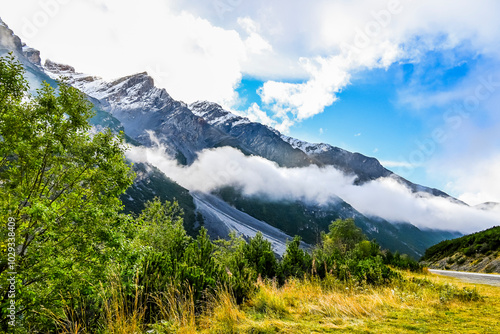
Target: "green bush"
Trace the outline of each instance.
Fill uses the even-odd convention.
[[[366,240],[360,229],[355,226],[353,220],[349,219],[344,221],[338,220],[332,223],[330,227],[330,233],[322,235],[322,243],[315,248],[313,252],[312,272],[323,278],[329,275],[333,276],[344,282],[355,282],[367,284],[378,285],[384,284],[397,277],[397,274],[388,267],[387,264],[397,264],[397,266],[406,266],[411,267],[413,264],[411,259],[406,256],[400,256],[398,252],[394,255],[389,252],[382,253],[378,244]]]
[[[276,258],[269,241],[265,240],[261,232],[258,232],[255,237],[251,238],[248,243],[243,246],[243,254],[249,265],[256,273],[264,278],[272,278],[276,276],[276,272],[278,265]]]
[[[279,265],[279,279],[281,284],[283,284],[286,278],[293,277],[302,278],[308,273],[310,273],[312,263],[312,259],[308,252],[300,248],[300,244],[301,238],[297,235],[292,241],[287,243],[287,247],[282,260]]]

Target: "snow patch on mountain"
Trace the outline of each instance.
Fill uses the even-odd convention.
[[[286,142],[290,144],[293,148],[298,149],[302,151],[307,154],[317,154],[329,151],[333,149],[334,147],[328,144],[320,143],[311,143],[299,140],[285,135],[281,135],[281,138]]]
[[[139,73],[121,78],[110,82],[98,77],[76,72],[74,68],[68,65],[60,64],[47,60],[44,66],[45,72],[54,79],[58,79],[65,78],[69,84],[91,97],[108,103],[110,111],[117,110],[145,110],[153,112],[161,109],[172,99],[164,89],[160,89],[154,86],[154,80],[145,72]]]
[[[252,123],[248,118],[241,117],[223,109],[221,106],[215,103],[206,101],[198,101],[193,103],[188,106],[191,111],[196,115],[203,118],[210,124],[216,126],[220,125],[235,126],[247,124]]]

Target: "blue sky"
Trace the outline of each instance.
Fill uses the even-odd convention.
[[[239,114],[272,126],[288,135],[312,142],[323,142],[378,158],[388,168],[415,182],[442,189],[471,204],[500,200],[500,43],[500,2],[492,0],[477,2],[469,0],[416,1],[406,0],[317,0],[313,1],[215,0],[147,0],[140,2],[129,0],[25,0],[4,0],[0,5],[0,16],[26,43],[42,51],[42,57],[70,64],[80,71],[110,79],[145,70],[175,98],[189,103],[198,100],[214,101]]]
[[[416,108],[406,103],[401,97],[406,91],[414,89],[413,85],[418,85],[420,90],[430,93],[450,89],[467,80],[469,73],[482,62],[477,56],[469,55],[458,58],[455,63],[444,63],[444,54],[429,52],[425,63],[402,62],[383,69],[366,70],[355,74],[350,83],[337,94],[338,100],[325,108],[323,112],[290,127],[289,132],[290,136],[313,142],[326,142],[354,152],[376,157],[388,168],[414,182],[435,187],[444,190],[450,180],[433,178],[428,175],[425,166],[435,153],[438,154],[442,148],[437,145],[433,154],[426,154],[423,160],[409,156],[412,151],[424,144],[434,129],[444,122],[441,115],[447,110],[433,106],[422,108]],[[252,103],[263,104],[258,92],[265,82],[245,76],[237,90],[239,94],[245,98],[239,109],[247,109]],[[477,114],[476,122],[481,119],[482,114]]]

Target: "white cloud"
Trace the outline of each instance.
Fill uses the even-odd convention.
[[[497,225],[500,221],[500,212],[488,212],[453,203],[446,199],[422,194],[416,195],[392,178],[381,179],[359,186],[352,185],[356,177],[346,175],[332,167],[281,168],[275,163],[256,156],[248,157],[236,149],[227,147],[202,151],[195,162],[188,167],[177,165],[176,161],[166,156],[164,148],[141,148],[133,147],[127,154],[128,158],[135,161],[152,163],[174,180],[187,189],[208,192],[219,187],[230,185],[241,188],[246,195],[266,196],[272,199],[300,200],[322,204],[330,203],[342,198],[363,214],[377,216],[394,222],[409,222],[421,228],[448,229],[469,233]]]
[[[487,202],[495,202],[500,203],[500,189],[498,185],[500,185],[500,154],[497,153],[494,157],[485,157],[481,160],[475,160],[474,163],[468,163],[465,168],[454,168],[450,167],[449,173],[451,173],[454,181],[449,183],[448,188],[455,193],[460,194],[459,199],[471,205],[475,205]]]
[[[109,78],[152,69],[158,83],[162,84],[173,97],[188,102],[205,99],[231,106],[238,99],[234,91],[244,74],[267,81],[260,91],[264,103],[274,111],[276,120],[291,123],[312,117],[336,101],[336,94],[348,84],[352,73],[364,69],[383,68],[399,61],[425,61],[424,54],[429,50],[450,50],[460,45],[478,54],[498,57],[500,22],[497,18],[500,2],[493,0],[485,0],[478,4],[467,0],[417,1],[404,0],[310,1],[228,1],[216,2],[147,0],[139,4],[131,0],[118,1],[12,0],[1,2],[0,7],[4,20],[20,34],[37,15],[46,12],[47,3],[56,4],[47,22],[41,22],[35,36],[25,38],[33,46],[39,48],[44,56],[72,64],[79,70]]]
[[[244,42],[249,53],[257,55],[262,54],[266,52],[272,51],[272,46],[263,38],[259,34],[259,29],[258,24],[251,19],[247,17],[243,18],[239,18],[238,22],[243,29],[245,30],[248,35]]]
[[[250,36],[250,40],[244,41],[236,31],[223,29],[213,25],[208,21],[186,12],[174,13],[169,7],[169,3],[161,0],[148,0],[140,3],[130,0],[111,0],[104,3],[96,3],[84,1],[65,1],[44,24],[38,24],[36,18],[45,13],[43,3],[56,3],[60,0],[32,1],[12,1],[9,5],[1,4],[3,19],[29,44],[41,50],[43,57],[70,64],[80,71],[97,75],[110,79],[149,69],[157,84],[166,88],[173,97],[189,103],[198,100],[209,100],[230,106],[237,96],[234,90],[241,80],[241,64],[247,56],[248,49],[265,48],[255,33]],[[38,27],[32,33],[26,34],[29,23]],[[25,17],[14,19],[20,13],[25,13]]]
[[[309,118],[323,111],[325,107],[331,105],[336,99],[334,94],[348,83],[350,76],[347,70],[348,66],[346,60],[340,57],[335,56],[326,59],[322,57],[317,57],[313,59],[301,58],[301,64],[311,76],[311,79],[304,83],[295,84],[283,82],[271,81],[267,81],[259,91],[259,94],[264,104],[271,106],[273,111],[278,118],[283,118],[290,113],[299,121]]]
[[[236,111],[237,114],[243,117],[247,117],[250,121],[260,123],[271,127],[275,127],[277,125],[276,121],[269,117],[265,111],[261,110],[260,106],[256,103],[252,103],[250,107],[244,112],[242,112]]]

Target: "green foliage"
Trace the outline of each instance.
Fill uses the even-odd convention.
[[[423,270],[423,266],[405,254],[401,254],[397,252],[393,254],[387,249],[382,255],[385,264],[401,269],[408,270],[415,272],[419,272]]]
[[[92,293],[92,285],[105,277],[107,263],[112,259],[119,244],[123,227],[117,213],[122,208],[118,197],[130,185],[133,176],[124,159],[123,136],[115,136],[109,131],[91,135],[88,120],[92,115],[92,109],[82,93],[64,83],[60,84],[57,92],[45,83],[34,97],[29,96],[22,66],[11,57],[0,58],[0,220],[5,223],[10,216],[16,221],[15,232],[17,248],[16,267],[17,299],[19,316],[27,323],[38,323],[41,331],[44,327],[41,304],[48,309],[60,306],[60,294],[70,294],[79,291],[83,294]],[[2,255],[0,262],[0,280],[4,283],[7,273],[6,240],[7,230],[2,230],[0,244]],[[3,313],[7,302],[4,284],[2,283],[0,305]]]
[[[344,220],[338,219],[332,223],[329,227],[329,233],[323,238],[327,238],[331,242],[333,247],[340,251],[341,254],[345,254],[353,250],[360,243],[366,238],[361,229],[356,226],[354,220],[349,218]]]
[[[144,209],[137,219],[137,223],[140,227],[137,236],[137,241],[141,246],[148,247],[156,252],[161,252],[169,254],[173,259],[181,259],[190,241],[190,238],[183,227],[182,212],[177,202],[171,203],[169,201],[161,202],[159,198],[154,198],[154,200],[146,202]]]
[[[280,282],[284,283],[285,279],[291,277],[303,278],[305,274],[311,273],[312,259],[308,252],[300,248],[301,237],[296,236],[293,240],[287,243],[287,247],[282,260],[279,266],[279,274]]]
[[[195,216],[195,212],[196,208],[194,204],[193,199],[188,190],[180,186],[169,178],[155,167],[147,165],[143,163],[135,163],[132,168],[139,176],[135,179],[132,187],[128,188],[125,194],[121,196],[124,206],[124,212],[128,214],[140,214],[148,201],[153,201],[154,197],[158,197],[163,201],[177,202],[182,209],[183,213],[183,225],[189,235],[195,238],[199,231],[198,225],[203,221]]]
[[[404,285],[404,289],[407,290],[418,292],[422,290],[422,288],[428,288],[435,291],[439,296],[439,301],[442,303],[447,303],[456,300],[464,302],[477,301],[481,301],[483,299],[476,288],[471,289],[466,287],[461,289],[452,284],[446,283],[439,283],[433,282],[426,278],[416,278],[414,277],[409,280],[403,280],[403,279],[399,281],[400,285]]]
[[[273,278],[276,274],[277,265],[278,265],[276,258],[271,246],[271,243],[264,238],[261,232],[258,232],[255,237],[251,238],[248,243],[244,245],[243,250],[243,254],[249,265],[256,273],[264,278]]]
[[[345,220],[336,220],[330,225],[329,234],[322,234],[322,243],[315,248],[313,252],[313,272],[322,278],[332,275],[344,282],[358,282],[377,285],[384,284],[397,277],[397,274],[387,267],[383,260],[380,248],[376,243],[365,240],[365,237],[361,231],[354,223],[352,219]]]
[[[219,274],[218,267],[213,256],[214,246],[204,228],[201,229],[196,239],[189,237],[183,227],[182,212],[177,203],[161,202],[158,197],[152,201],[146,203],[145,208],[136,221],[137,230],[132,244],[134,249],[139,249],[144,253],[136,259],[136,263],[132,261],[129,267],[122,268],[123,285],[127,286],[129,298],[134,298],[134,291],[136,286],[140,287],[144,295],[152,297],[172,293],[183,294],[192,293],[195,304],[199,307],[206,294],[208,289],[214,290]],[[155,302],[150,298],[145,316],[148,322],[153,322],[159,311]],[[138,269],[138,276],[133,272]]]
[[[456,253],[459,252],[469,257],[475,254],[486,254],[491,251],[496,251],[500,250],[500,226],[476,233],[464,236],[456,239],[443,241],[427,249],[421,261],[436,261],[443,258],[451,256]]]
[[[241,237],[237,237],[232,231],[229,240],[218,239],[214,242],[215,248],[214,255],[214,259],[219,269],[219,276],[221,284],[225,284],[232,292],[237,302],[240,303],[248,297],[254,289],[254,285],[258,276],[253,266],[249,265],[248,259],[244,256],[244,249],[247,243]]]

